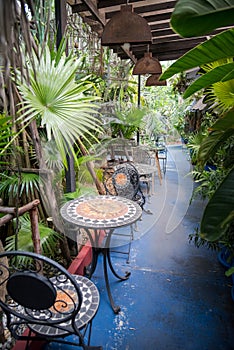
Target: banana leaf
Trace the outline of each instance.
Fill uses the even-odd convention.
[[[212,131],[203,141],[200,146],[198,154],[198,161],[200,165],[204,165],[209,159],[210,158],[215,155],[215,154],[221,145],[230,137],[234,135],[234,112],[233,110],[229,112],[225,115],[225,116],[217,121],[212,127]]]
[[[219,239],[225,232],[230,223],[234,220],[234,170],[233,168],[223,181],[214,194],[208,203],[205,209],[202,219],[201,223],[200,232],[201,237],[210,241],[215,241]]]
[[[171,17],[171,25],[174,31],[180,35],[184,37],[200,36],[208,33],[213,30],[213,29],[230,25],[233,25],[234,11],[234,0],[179,0],[176,4],[175,8]]]
[[[234,62],[230,63],[228,63],[215,68],[200,77],[193,83],[187,88],[183,96],[185,98],[186,98],[190,96],[196,92],[213,84],[221,81],[224,82],[229,80],[234,79]]]
[[[188,52],[180,58],[174,63],[160,76],[160,80],[165,80],[169,78],[178,73],[212,62],[216,61],[220,59],[229,58],[234,56],[234,29],[230,29],[223,32],[200,44]]]
[[[205,140],[201,143],[198,153],[198,157],[197,155],[199,165],[205,165],[207,161],[215,155],[217,151],[224,143],[229,138],[234,135],[234,129],[230,129],[226,131],[215,131],[209,134]]]
[[[221,118],[212,125],[212,130],[222,130],[224,131],[230,129],[234,129],[234,109],[233,109],[227,113]]]

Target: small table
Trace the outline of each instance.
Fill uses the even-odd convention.
[[[96,196],[83,196],[68,202],[61,208],[61,216],[68,222],[74,224],[80,228],[83,228],[87,232],[92,249],[92,260],[90,268],[88,272],[88,277],[91,278],[97,266],[98,254],[103,253],[103,263],[105,282],[109,299],[113,310],[116,314],[120,311],[120,307],[115,305],[113,299],[110,288],[107,266],[108,262],[111,271],[118,279],[125,280],[129,278],[131,272],[126,272],[124,276],[120,276],[115,270],[112,264],[110,256],[111,241],[111,237],[114,230],[116,228],[130,225],[137,221],[142,215],[142,210],[137,203],[125,198],[117,196],[100,195]],[[100,244],[103,229],[105,233],[105,241],[104,246],[100,246]]]
[[[155,159],[156,165],[158,172],[158,174],[160,185],[162,184],[162,178],[161,169],[160,165],[158,152],[162,149],[161,148],[154,146],[156,147],[151,146],[150,148],[150,152],[151,151],[155,153]]]

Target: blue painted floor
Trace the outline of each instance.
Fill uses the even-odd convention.
[[[131,270],[131,276],[127,281],[120,282],[110,273],[112,293],[116,304],[121,305],[121,312],[116,316],[111,309],[105,288],[102,266],[102,259],[100,255],[97,269],[92,279],[100,291],[101,303],[97,314],[93,322],[91,345],[102,345],[104,350],[234,350],[234,302],[231,297],[231,280],[224,276],[225,271],[217,259],[217,253],[210,251],[203,247],[197,248],[188,242],[188,235],[192,233],[199,223],[205,204],[199,200],[195,200],[189,205],[193,184],[191,177],[187,175],[191,170],[186,152],[179,146],[171,146],[169,149],[166,175],[161,186],[156,176],[155,183],[155,192],[147,206],[155,214],[151,215],[143,213],[142,221],[138,222],[137,229],[131,251],[130,263],[126,265],[126,257],[116,254],[113,261],[117,269],[124,271]],[[59,349],[57,344],[54,348]]]

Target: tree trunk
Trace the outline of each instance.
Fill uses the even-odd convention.
[[[41,253],[40,236],[38,222],[38,215],[37,208],[33,208],[33,209],[29,211],[31,223],[32,237],[33,244],[34,248],[34,252],[38,254],[42,254]]]
[[[89,161],[87,161],[86,164],[91,176],[92,176],[93,179],[99,194],[104,196],[105,192],[104,188],[102,184],[97,177],[95,171],[94,172],[94,167],[93,162]],[[88,154],[85,148],[81,142],[79,142],[79,147],[81,152],[83,156],[87,156]]]
[[[60,198],[57,199],[55,193],[55,189],[53,186],[53,173],[47,167],[44,159],[37,127],[35,119],[30,124],[32,138],[33,140],[36,153],[39,164],[40,171],[40,175],[42,179],[42,184],[40,192],[44,206],[48,215],[53,218],[53,224],[56,231],[61,234],[63,238],[60,242],[61,252],[68,265],[71,263],[71,257],[69,248],[66,236],[64,234],[64,227],[63,222],[60,215],[60,209],[59,211],[58,200],[60,203]]]

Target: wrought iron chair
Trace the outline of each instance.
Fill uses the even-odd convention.
[[[145,198],[141,190],[140,185],[139,175],[137,170],[132,163],[127,162],[122,164],[117,165],[116,168],[109,167],[104,170],[103,177],[103,183],[106,193],[110,195],[116,195],[120,196],[136,201],[140,205],[142,209],[145,203]]]
[[[125,162],[127,163],[120,164],[115,168],[106,168],[103,175],[103,181],[104,187],[106,191],[106,194],[112,195],[116,195],[130,199],[137,202],[141,207],[143,209],[145,202],[145,198],[141,190],[140,185],[139,175],[135,167],[131,163]],[[127,252],[121,251],[117,251],[123,254],[127,254],[127,262],[129,262],[130,253],[131,245],[131,241],[133,240],[134,230],[132,225],[130,234],[123,234],[115,232],[114,231],[114,235],[125,236],[131,237],[130,238]]]
[[[56,262],[46,257],[33,253],[21,251],[12,251],[0,253],[0,287],[6,289],[6,296],[5,300],[0,300],[0,306],[6,316],[6,324],[13,337],[18,340],[24,340],[26,343],[26,349],[32,348],[30,345],[31,341],[39,341],[54,342],[78,346],[86,350],[101,350],[102,346],[89,346],[90,342],[92,321],[97,311],[99,304],[99,294],[97,288],[90,280],[85,277],[76,275],[71,275],[66,269]],[[8,262],[6,265],[6,257]]]
[[[154,163],[155,159],[154,158],[148,149],[144,146],[136,146],[138,147],[133,147],[133,161],[136,163],[150,165],[155,165]],[[152,173],[151,175],[144,175],[140,176],[140,181],[147,185],[147,192],[149,198],[150,196],[152,191],[151,190],[153,186],[152,187],[152,183],[154,180]],[[155,166],[155,170],[156,172],[156,168]]]
[[[140,184],[140,180],[138,172],[134,165],[130,163],[125,163],[117,166],[115,171],[113,175],[112,176],[113,185],[117,194],[118,195],[132,200],[137,202],[137,203],[141,206],[142,210],[145,203],[145,198],[141,190]]]

